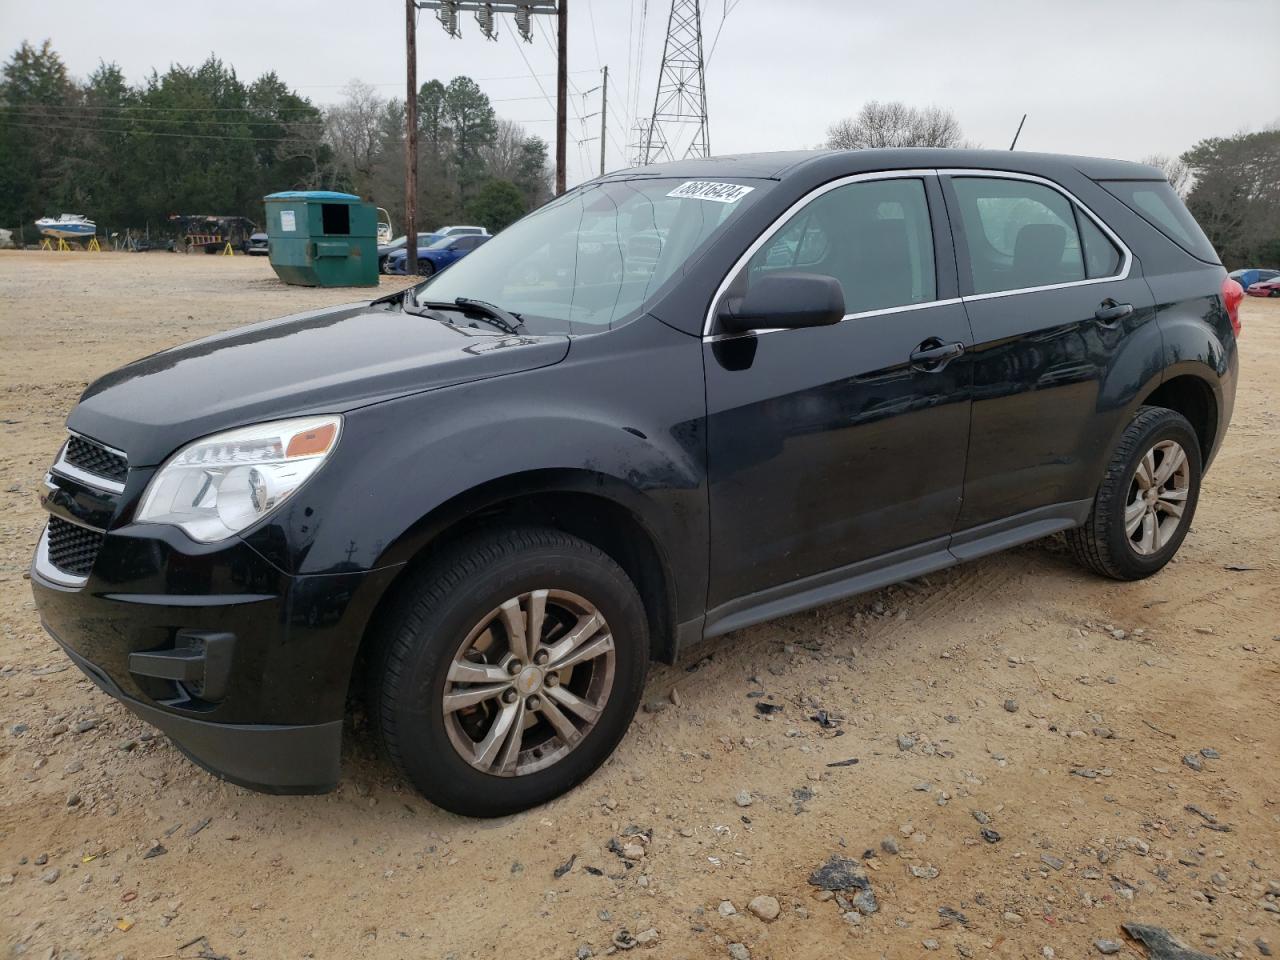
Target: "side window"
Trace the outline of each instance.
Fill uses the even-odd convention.
[[[1108,277],[1118,273],[1122,259],[1120,252],[1106,235],[1088,215],[1077,208],[1076,212],[1084,254],[1087,277],[1091,279]]]
[[[936,281],[932,235],[924,183],[917,178],[856,182],[829,190],[802,208],[755,253],[745,268],[745,286],[741,276],[735,285],[743,294],[758,277],[776,271],[798,271],[828,275],[842,283],[847,313],[857,313],[936,300]]]
[[[1081,244],[1071,202],[1060,192],[1035,182],[1012,179],[960,176],[951,180],[959,205],[969,259],[974,293],[978,294],[1037,287],[1086,279]]]

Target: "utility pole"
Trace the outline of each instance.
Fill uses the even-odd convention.
[[[405,150],[406,166],[405,189],[406,227],[406,271],[411,277],[417,274],[417,233],[416,212],[418,141],[416,58],[416,20],[418,8],[415,0],[406,0],[406,46],[407,68],[406,111],[406,145]]]
[[[567,10],[568,0],[559,0],[557,14],[558,20],[557,108],[556,129],[557,133],[556,154],[556,195],[562,194],[566,191],[567,115],[567,35],[568,17]]]
[[[607,116],[608,72],[608,67],[606,64],[603,69],[601,112],[601,126],[600,173],[602,177],[606,171],[606,150]]]

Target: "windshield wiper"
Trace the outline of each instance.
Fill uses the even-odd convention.
[[[494,304],[481,300],[458,296],[452,303],[419,303],[420,306],[438,309],[459,309],[480,314],[486,321],[510,334],[520,334],[524,327],[520,315],[508,311]]]

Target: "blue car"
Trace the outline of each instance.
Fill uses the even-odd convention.
[[[419,248],[417,252],[417,274],[429,277],[451,265],[491,238],[486,235],[462,235],[442,238],[427,246]],[[394,251],[388,258],[388,274],[406,275],[407,250]]]

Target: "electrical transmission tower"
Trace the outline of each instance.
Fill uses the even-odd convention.
[[[637,160],[642,165],[675,159],[675,153],[689,126],[697,125],[683,157],[707,157],[710,151],[700,0],[672,0],[653,113],[642,131]]]

